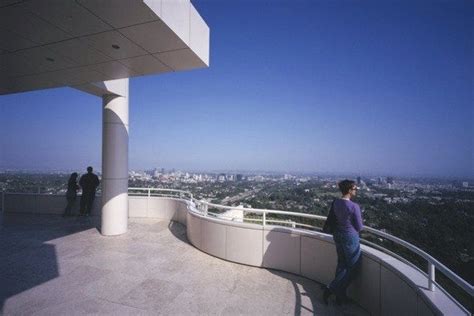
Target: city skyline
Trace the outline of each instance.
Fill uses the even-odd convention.
[[[161,167],[150,167],[152,168],[129,169],[129,176],[157,171],[161,173],[161,170],[164,170],[164,174],[187,173],[194,175],[200,174],[205,175],[216,176],[220,174],[228,175],[259,176],[259,175],[276,177],[285,175],[302,177],[319,177],[323,178],[327,177],[340,179],[345,178],[355,180],[358,178],[365,180],[374,180],[392,178],[398,180],[455,181],[461,183],[466,180],[472,186],[474,179],[472,176],[450,176],[452,175],[443,176],[416,174],[404,174],[382,173],[354,173],[340,172],[308,171],[300,171],[284,170],[280,171],[270,170],[259,170],[223,169],[185,169],[171,167],[167,168]],[[46,169],[42,169],[0,168],[0,174],[9,174],[16,175],[20,174],[43,175],[52,175],[57,174],[68,175],[73,172],[77,172],[80,175],[86,173],[86,168]],[[102,172],[101,168],[93,168],[94,172],[101,176]]]
[[[211,29],[211,60],[209,69],[134,78],[130,84],[130,169],[147,169],[159,166],[190,170],[267,170],[283,172],[313,172],[347,174],[381,174],[401,176],[436,176],[462,178],[474,178],[474,148],[472,87],[473,79],[472,43],[473,3],[466,1],[431,1],[375,3],[287,1],[225,4],[214,1],[192,1]],[[101,170],[101,100],[69,88],[63,88],[0,96],[0,169],[72,169],[89,165]]]

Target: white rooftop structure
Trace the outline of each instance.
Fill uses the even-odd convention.
[[[128,214],[128,138],[129,131],[128,116],[129,77],[206,67],[209,65],[209,28],[189,0],[27,0],[23,1],[3,0],[0,4],[0,95],[40,89],[69,86],[103,98],[102,173],[102,235],[117,235],[127,232]]]
[[[0,5],[0,94],[5,94],[64,86],[86,86],[91,83],[137,76],[206,67],[209,65],[209,28],[189,0],[35,0],[25,1],[1,0]]]

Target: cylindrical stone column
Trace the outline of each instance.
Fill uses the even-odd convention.
[[[104,95],[103,100],[102,169],[102,194],[101,233],[108,236],[115,235],[119,235],[127,232],[128,220],[128,158],[129,120],[128,79],[121,79],[120,86],[120,96],[114,95]]]

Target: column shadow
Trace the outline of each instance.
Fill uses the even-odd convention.
[[[59,215],[41,215],[0,213],[0,267],[0,314],[3,313],[5,302],[11,297],[56,278],[60,276],[56,246],[46,242],[96,227],[94,221],[87,218],[63,218]]]

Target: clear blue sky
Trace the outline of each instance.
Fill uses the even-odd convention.
[[[130,114],[130,169],[140,169],[157,167],[214,170],[220,169],[365,173],[379,173],[389,175],[435,175],[467,178],[474,176],[473,77],[474,2],[454,0],[438,1],[317,1],[219,1],[195,0],[194,4],[211,29],[211,66],[207,69],[131,79]],[[68,88],[60,88],[0,97],[0,168],[55,169],[83,169],[89,164],[101,169],[101,99]]]

